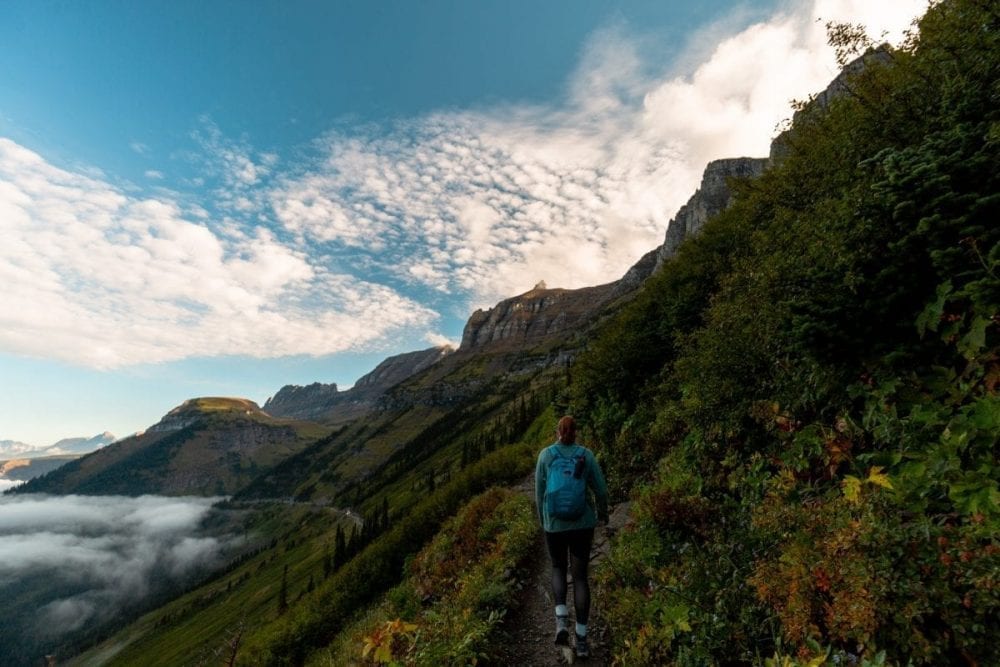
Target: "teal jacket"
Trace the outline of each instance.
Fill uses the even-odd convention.
[[[537,512],[541,525],[546,532],[558,532],[596,527],[598,518],[606,520],[608,513],[608,494],[605,479],[599,465],[591,451],[579,444],[566,445],[556,442],[555,445],[564,456],[571,456],[576,448],[583,450],[585,457],[585,473],[588,485],[588,507],[580,518],[573,520],[561,520],[548,516],[545,507],[544,498],[549,466],[555,455],[547,446],[538,455],[535,476],[535,494]]]

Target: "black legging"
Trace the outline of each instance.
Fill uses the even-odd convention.
[[[545,532],[546,544],[552,564],[552,586],[556,605],[565,605],[567,597],[567,552],[570,556],[571,572],[573,577],[574,603],[576,614],[576,622],[584,625],[588,622],[590,606],[590,595],[588,577],[588,569],[594,528],[556,532]]]

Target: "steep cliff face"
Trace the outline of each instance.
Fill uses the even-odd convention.
[[[770,159],[742,157],[712,161],[707,165],[699,188],[668,224],[664,244],[658,249],[656,268],[675,254],[680,244],[691,235],[697,234],[707,221],[727,208],[732,200],[732,191],[727,180],[731,178],[750,178],[759,176],[768,165]]]
[[[464,352],[488,347],[492,349],[517,348],[529,343],[539,342],[549,337],[571,331],[590,321],[591,317],[614,296],[617,282],[604,285],[573,290],[563,289],[547,289],[542,283],[524,294],[502,301],[488,311],[478,310],[473,313],[465,326],[459,351]]]
[[[402,354],[387,358],[372,371],[359,379],[351,390],[357,393],[374,391],[381,393],[417,373],[422,371],[454,351],[452,347],[444,346]]]
[[[668,259],[675,254],[678,246],[688,237],[698,233],[707,221],[730,205],[733,194],[729,184],[729,178],[752,178],[760,175],[769,163],[768,158],[751,158],[743,157],[713,161],[705,169],[700,187],[669,223],[663,245],[648,252],[617,281],[604,285],[573,290],[561,289],[547,289],[543,283],[523,294],[500,302],[488,311],[477,310],[470,317],[463,332],[460,353],[487,348],[492,350],[513,349],[540,342],[549,337],[564,334],[589,322],[609,303],[634,291]]]
[[[287,385],[283,387],[271,398],[266,401],[263,407],[263,411],[275,417],[298,419],[314,419],[315,415],[322,414],[330,409],[337,401],[341,395],[335,383],[325,384],[317,382],[305,386],[293,385]]]
[[[274,417],[333,422],[340,422],[355,418],[377,407],[379,399],[386,391],[406,379],[426,369],[453,351],[451,347],[435,347],[424,350],[406,353],[387,358],[372,371],[359,379],[352,388],[345,391],[338,391],[337,385],[316,383],[307,386],[287,385],[264,404],[264,411]]]

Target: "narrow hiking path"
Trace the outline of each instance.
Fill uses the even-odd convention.
[[[555,621],[549,560],[540,528],[528,563],[530,563],[517,604],[505,618],[500,627],[501,648],[496,665],[524,667],[544,667],[572,664],[600,667],[610,664],[611,655],[608,631],[602,616],[603,600],[592,584],[592,600],[588,632],[591,656],[587,659],[575,659],[572,651],[554,644]],[[591,561],[591,572],[610,550],[609,535],[624,526],[628,508],[627,503],[613,506],[608,527],[600,526],[596,529]],[[514,488],[532,497],[533,502],[534,483],[533,477]],[[568,599],[571,617],[571,629],[575,616],[572,606],[573,588],[570,580]]]

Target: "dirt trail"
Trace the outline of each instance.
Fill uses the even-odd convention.
[[[546,667],[558,665],[575,664],[598,667],[610,664],[611,654],[608,644],[608,632],[602,616],[602,601],[591,580],[592,601],[588,632],[591,656],[587,659],[576,659],[571,649],[554,645],[555,618],[550,575],[550,564],[540,529],[530,560],[531,566],[525,578],[518,602],[501,624],[500,635],[503,646],[496,665],[524,667]],[[591,562],[591,571],[609,552],[608,535],[623,525],[627,515],[627,504],[614,506],[608,529],[600,525],[596,530]],[[517,486],[516,490],[533,495],[533,478]],[[571,625],[575,619],[572,604],[573,592],[571,579],[568,594]]]

